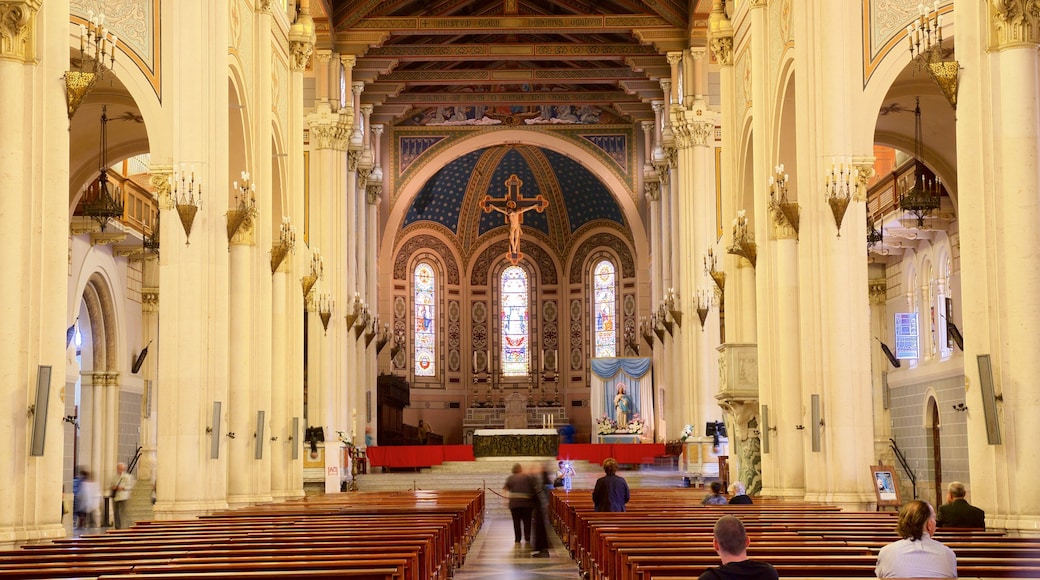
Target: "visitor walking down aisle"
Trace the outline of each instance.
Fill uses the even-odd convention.
[[[531,549],[526,543],[514,544],[512,521],[508,513],[489,512],[488,516],[469,551],[464,565],[458,568],[454,576],[454,580],[517,580],[577,577],[577,566],[553,529],[549,528],[548,535],[550,542],[549,557],[531,557]]]

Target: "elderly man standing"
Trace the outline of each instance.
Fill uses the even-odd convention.
[[[938,507],[937,518],[937,527],[964,528],[985,528],[985,512],[981,509],[971,505],[965,500],[966,492],[965,486],[961,482],[953,481],[948,486],[947,503]]]
[[[121,462],[117,464],[117,475],[112,484],[111,489],[113,503],[115,526],[117,530],[126,527],[129,523],[126,519],[126,506],[130,497],[130,493],[134,484],[133,476],[127,471],[127,467],[125,463]]]
[[[744,526],[740,520],[733,516],[727,515],[719,518],[714,526],[713,535],[713,548],[720,557],[723,566],[715,568],[710,568],[699,576],[699,580],[745,580],[749,579],[766,580],[778,580],[778,574],[774,567],[767,563],[749,559],[747,555],[747,548],[750,543]]]

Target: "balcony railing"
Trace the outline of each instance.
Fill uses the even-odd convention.
[[[126,177],[110,170],[108,176],[109,191],[121,193],[124,211],[119,220],[125,227],[139,232],[143,235],[152,235],[157,222],[158,211],[157,202],[152,192],[138,183],[131,177]],[[84,203],[97,199],[99,192],[99,180],[95,180],[87,186],[73,215],[82,216]]]
[[[867,212],[876,224],[884,223],[885,218],[895,212],[900,212],[899,201],[900,197],[912,189],[917,178],[917,167],[923,174],[927,183],[933,181],[937,178],[928,168],[913,159],[909,159],[890,173],[881,177],[869,188],[867,196]],[[948,196],[946,189],[942,187],[941,196]]]

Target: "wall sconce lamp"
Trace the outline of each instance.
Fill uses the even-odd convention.
[[[785,223],[791,227],[797,236],[799,228],[799,205],[795,202],[788,202],[788,187],[789,177],[784,168],[784,164],[779,164],[775,169],[775,175],[769,178],[770,198],[768,204],[773,213],[777,223],[781,225]]]
[[[644,341],[649,347],[652,352],[653,348],[653,339],[654,333],[653,326],[649,319],[645,316],[641,318],[639,328],[640,333]]]
[[[966,412],[969,410],[968,409],[965,403],[959,403],[952,406],[953,410],[957,412]]]
[[[942,33],[941,14],[939,14],[939,2],[936,0],[929,11],[923,3],[919,5],[919,16],[906,29],[910,52],[918,67],[926,70],[952,107],[956,109],[959,78],[959,64],[953,57],[953,49],[943,49],[942,44]]]
[[[201,178],[196,184],[196,174],[195,167],[191,165],[191,169],[175,168],[168,181],[176,210],[186,235],[186,245],[190,245],[190,234],[195,217],[202,204],[202,195]]]
[[[323,259],[318,248],[313,248],[311,255],[311,270],[309,274],[305,275],[301,278],[301,282],[304,299],[306,300],[315,284],[323,276]]]
[[[379,329],[379,322],[378,315],[371,317],[371,324],[365,326],[365,347],[367,348],[378,333]]]
[[[289,216],[283,216],[280,228],[278,241],[272,246],[271,255],[271,268],[272,274],[277,270],[289,253],[294,253],[296,233],[293,225]]]
[[[96,14],[90,9],[86,24],[80,26],[80,43],[79,58],[71,61],[78,70],[69,70],[64,75],[68,116],[70,120],[98,80],[104,78],[106,72],[113,68],[118,39],[115,34],[110,34],[104,25],[105,19],[104,13]],[[105,65],[106,55],[109,59],[108,66]]]
[[[714,303],[714,292],[704,288],[698,290],[697,303],[697,313],[702,327],[702,331],[704,330],[705,322],[708,314]]]
[[[838,232],[836,236],[840,237],[840,231],[844,216],[852,199],[851,192],[858,175],[858,170],[850,163],[843,163],[833,164],[830,170],[826,175],[825,195],[832,212]]]
[[[327,293],[321,293],[316,300],[316,310],[318,313],[322,323],[326,336],[328,326],[331,319],[334,308],[334,299]]]
[[[679,302],[679,295],[672,287],[667,290],[665,301],[665,305],[675,324],[681,328],[682,313]]]
[[[725,272],[717,269],[717,257],[714,253],[712,248],[709,247],[705,259],[705,273],[710,276],[715,283],[720,293],[724,292],[725,280]]]
[[[251,179],[251,174],[243,170],[240,175],[242,181],[233,181],[237,207],[226,212],[228,238],[229,242],[242,226],[251,224],[252,220],[257,214],[255,192],[255,184]]]
[[[749,222],[746,216],[746,210],[739,210],[736,217],[733,222],[733,228],[732,232],[733,244],[726,250],[730,254],[740,256],[746,259],[751,263],[752,267],[756,267],[757,255],[757,245],[754,240],[754,235],[748,226]]]
[[[376,343],[377,347],[377,355],[381,353],[384,348],[391,338],[390,327],[389,323],[383,323],[383,327],[378,339]],[[376,319],[376,323],[378,323],[378,316]]]
[[[236,438],[236,434],[233,432],[228,432],[226,435],[227,437],[231,439],[235,439]]]
[[[668,317],[665,301],[662,301],[659,305],[657,315],[657,320],[664,330],[668,332],[669,335],[674,335],[673,332],[674,324]],[[662,334],[662,343],[663,341],[663,332]]]

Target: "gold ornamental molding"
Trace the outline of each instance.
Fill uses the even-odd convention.
[[[32,63],[35,59],[35,16],[42,4],[42,0],[0,0],[0,59],[11,60],[27,63]]]
[[[887,300],[887,281],[884,279],[868,280],[868,289],[870,304],[875,305],[879,305],[884,304]]]
[[[613,60],[619,57],[630,56],[653,56],[658,55],[656,48],[652,46],[623,43],[608,43],[589,45],[578,45],[562,43],[514,43],[508,44],[476,43],[470,44],[436,45],[396,45],[373,48],[366,53],[365,58],[395,58],[403,62],[416,60],[427,61],[455,61],[461,59],[473,61],[500,60],[509,57],[527,60],[551,60],[570,59],[593,60]]]
[[[521,16],[427,17],[392,17],[364,18],[351,26],[349,30],[376,31],[387,31],[397,35],[443,35],[500,34],[503,29],[516,34],[595,34],[628,33],[635,28],[674,28],[669,22],[658,16],[633,14],[629,15]]]
[[[991,0],[989,4],[994,37],[997,49],[1003,49],[1026,45],[1037,45],[1040,41],[1040,11],[1035,0]]]

